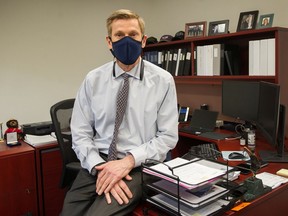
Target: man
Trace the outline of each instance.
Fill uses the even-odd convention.
[[[141,184],[141,163],[148,159],[163,161],[168,151],[174,148],[178,140],[178,116],[175,84],[172,76],[166,71],[142,59],[141,54],[146,42],[147,37],[144,33],[144,20],[133,12],[128,10],[117,10],[107,20],[108,35],[106,38],[108,46],[115,58],[114,62],[110,62],[90,72],[86,77],[77,94],[72,115],[71,126],[73,141],[73,148],[81,162],[83,168],[79,173],[65,199],[62,212],[62,216],[85,215],[126,215],[133,210],[139,202],[142,193]],[[117,95],[124,82],[123,74],[128,74],[129,79],[129,92],[124,116],[117,133],[116,132],[116,105]],[[107,160],[112,154],[109,149],[115,134],[117,134],[116,142],[117,156],[116,160]]]

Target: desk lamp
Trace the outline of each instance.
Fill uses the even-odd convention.
[[[260,168],[261,167],[260,162],[257,156],[249,149],[245,147],[244,146],[244,150],[249,154],[251,162],[251,164],[250,168],[253,174],[253,176],[246,179],[245,178],[244,185],[246,187],[247,191],[244,195],[244,200],[247,201],[251,201],[260,196],[272,190],[271,189],[270,187],[264,187],[261,179],[256,178],[256,174]]]

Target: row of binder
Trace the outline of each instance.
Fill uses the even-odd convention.
[[[194,61],[195,75],[202,76],[208,76],[239,75],[239,51],[238,46],[234,46],[225,44],[210,44],[212,45],[197,46],[194,55]]]
[[[176,49],[172,49],[157,51],[148,51],[144,52],[143,57],[146,60],[153,63],[166,70],[174,76],[187,76],[191,75],[191,50],[188,48],[180,48]]]
[[[275,76],[275,57],[276,59],[275,52],[275,38],[270,38],[272,39],[255,40],[249,41],[249,75],[252,76]]]
[[[239,48],[237,45],[225,44],[213,44],[200,46],[196,46],[193,55],[191,53],[190,47],[184,47],[176,49],[170,49],[158,51],[148,51],[144,52],[143,58],[157,65],[166,70],[174,76],[187,76],[192,75],[192,71],[198,76],[240,75],[240,67],[241,61]],[[270,39],[256,40],[249,41],[249,76],[275,76],[275,38]],[[191,68],[191,58],[194,57],[192,62],[194,69]]]

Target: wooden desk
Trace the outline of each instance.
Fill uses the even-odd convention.
[[[244,208],[240,212],[228,211],[223,215],[244,216],[254,216],[259,215],[264,216],[269,215],[286,216],[287,214],[288,183],[287,183],[252,201],[250,205]],[[172,157],[182,156],[189,150],[191,146],[199,144],[199,143],[212,142],[216,143],[218,146],[220,151],[239,150],[243,150],[243,146],[240,146],[239,140],[233,140],[229,141],[223,140],[218,141],[212,140],[206,138],[179,132],[179,141],[176,147],[172,152]],[[148,207],[144,203],[143,206],[139,206],[133,213],[134,216],[141,216],[146,215],[150,216],[163,215],[167,215],[162,212],[159,215],[159,210],[154,207],[149,206],[149,211],[147,211],[147,214],[143,214],[143,208]],[[284,168],[288,169],[288,163],[269,163],[269,165],[261,169],[260,172],[267,172],[275,174],[279,169]],[[266,143],[264,139],[256,136],[256,153],[260,150],[273,150],[273,147]],[[243,181],[251,175],[240,175],[238,181]],[[240,162],[235,162],[234,161],[235,165]]]
[[[8,147],[4,142],[0,142],[0,168],[1,172],[0,185],[0,215],[7,215],[11,216],[28,215],[51,216],[59,216],[61,211],[66,191],[60,188],[60,179],[62,171],[62,161],[60,151],[57,142],[33,147],[22,141],[20,146]]]
[[[36,176],[35,159],[34,149],[30,146],[24,143],[18,146],[8,147],[4,142],[0,142],[0,168],[1,172],[0,183],[0,215],[8,215],[12,216],[27,215],[38,215],[37,198]]]
[[[62,160],[60,150],[57,142],[55,143],[47,144],[34,147],[35,148],[36,164],[37,173],[38,193],[38,198],[39,214],[37,215],[44,216],[58,216],[60,213],[62,208],[65,195],[66,191],[65,189],[60,188],[60,181],[62,170]]]

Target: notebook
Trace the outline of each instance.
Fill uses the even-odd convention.
[[[179,129],[180,132],[183,132],[193,134],[199,134],[207,132],[211,132],[214,131],[216,125],[216,121],[218,116],[218,112],[216,111],[212,111],[199,109],[195,109],[192,115],[192,117],[189,125]]]

